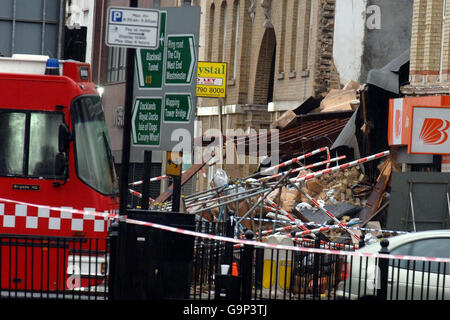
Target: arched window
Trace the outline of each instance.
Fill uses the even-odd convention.
[[[313,5],[314,1],[312,0],[306,0],[305,16],[304,23],[304,34],[303,38],[304,40],[303,44],[302,67],[302,71],[304,71],[308,69],[308,62],[310,54],[311,33],[313,20]]]
[[[235,0],[233,7],[233,15],[234,19],[233,24],[233,29],[231,45],[232,47],[231,52],[233,56],[231,60],[231,64],[230,68],[232,71],[232,79],[236,79],[237,73],[238,56],[239,42],[239,34],[240,12],[240,7],[239,0]]]
[[[292,20],[291,46],[290,65],[290,72],[294,72],[296,70],[297,50],[298,43],[297,34],[298,24],[298,20],[300,16],[299,11],[299,1],[301,0],[294,0]]]
[[[208,61],[212,61],[213,38],[214,36],[214,21],[215,11],[215,7],[214,3],[213,3],[210,8],[209,17],[209,24],[208,29],[209,33],[208,38],[207,55],[207,59]]]
[[[279,74],[284,72],[285,52],[286,34],[286,25],[287,21],[286,17],[287,13],[287,1],[282,1],[281,3],[282,7],[281,28],[281,37],[280,46],[279,59],[278,70]]]
[[[219,37],[220,35],[219,48],[219,55],[218,60],[220,61],[224,61],[226,57],[226,46],[227,36],[226,38],[227,32],[227,5],[226,1],[223,1],[221,6],[220,13],[220,25],[221,31]]]

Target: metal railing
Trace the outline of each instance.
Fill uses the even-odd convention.
[[[450,300],[450,267],[449,263],[363,256],[346,255],[344,251],[353,251],[364,244],[342,246],[338,244],[328,243],[324,246],[320,239],[297,242],[295,246],[310,248],[328,248],[334,245],[342,250],[329,253],[307,252],[264,248],[245,245],[241,246],[210,239],[196,239],[191,286],[191,299],[196,300],[230,299],[235,300],[344,300],[369,299],[392,300]],[[221,228],[217,223],[203,223],[202,227],[205,232],[214,233],[214,230],[221,230],[224,234],[227,224]],[[388,239],[381,241],[381,249],[379,253],[388,254]],[[229,266],[229,271],[223,274],[221,268],[222,264]],[[252,233],[247,231],[246,235],[248,239],[252,239]]]
[[[450,266],[448,262],[400,258],[394,255],[390,258],[356,255],[355,249],[364,244],[342,246],[336,243],[325,243],[318,238],[296,242],[295,247],[320,249],[341,248],[328,252],[324,250],[302,251],[269,248],[258,246],[236,244],[198,236],[195,240],[189,299],[196,300],[230,299],[237,300],[333,300],[346,299],[417,300],[450,300]],[[59,237],[22,236],[1,234],[0,239],[0,276],[1,298],[97,300],[108,300],[110,239],[69,238]],[[228,222],[217,223],[200,221],[197,225],[197,231],[210,234],[224,236],[234,232],[234,226]],[[381,253],[389,257],[387,238],[381,242]],[[244,232],[247,239],[253,239],[252,231]],[[228,270],[222,270],[222,266],[228,266]]]
[[[108,293],[108,286],[109,240],[104,238],[82,238],[27,236],[0,234],[0,241],[0,297],[4,299],[20,298],[33,299],[67,299],[90,300],[106,300]]]

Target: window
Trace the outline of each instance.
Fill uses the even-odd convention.
[[[210,8],[209,25],[208,29],[209,31],[208,44],[207,51],[208,49],[207,55],[207,59],[208,61],[212,61],[213,42],[214,32],[214,25],[215,7],[214,3],[213,3]]]
[[[4,176],[7,175],[23,175],[24,148],[25,138],[25,129],[26,113],[7,112],[2,112],[0,115],[0,175]]]
[[[392,250],[391,254],[412,256],[431,257],[450,258],[450,238],[436,238],[432,239],[427,239],[414,241],[403,245]],[[440,265],[439,273],[443,273],[445,263],[427,262],[422,262],[416,261],[414,267],[415,271],[421,271],[438,273],[438,266]],[[392,261],[391,259],[391,266],[412,270],[414,262],[406,260],[400,260],[400,265],[398,260]],[[450,271],[447,265],[446,273],[450,275]]]
[[[31,113],[30,118],[30,139],[28,176],[51,177],[54,175],[55,157],[58,152],[58,132],[59,126],[63,121],[62,114]]]
[[[55,157],[58,151],[58,125],[64,121],[63,113],[57,112],[8,111],[2,111],[0,114],[0,176],[36,177],[54,179]]]
[[[232,79],[236,79],[237,75],[238,54],[239,50],[238,46],[239,44],[239,34],[240,12],[240,6],[238,1],[236,1],[235,0],[233,9],[234,23],[233,27],[234,27],[233,33],[232,46],[233,57],[232,62]]]
[[[286,33],[286,25],[287,21],[286,17],[287,13],[287,2],[283,0],[282,5],[282,11],[281,24],[282,22],[281,30],[281,34],[280,49],[279,58],[278,73],[283,73],[284,71],[284,59],[285,53]]]
[[[116,82],[121,82],[125,81],[126,67],[126,48],[110,47],[108,53],[108,59],[107,78],[107,82],[111,83]]]
[[[308,61],[311,53],[310,50],[311,36],[313,20],[314,12],[314,7],[313,9],[314,2],[311,0],[307,0],[306,2],[305,15],[303,41],[304,41],[303,46],[302,67],[302,71],[304,71],[308,69]]]
[[[299,0],[296,0],[294,3],[292,19],[292,26],[291,41],[291,45],[290,66],[290,72],[292,72],[296,70],[297,50],[297,36],[298,20],[300,15],[299,8]]]
[[[100,98],[97,96],[84,96],[76,99],[73,103],[71,111],[72,115],[75,149],[75,158],[78,177],[90,187],[103,194],[112,195],[117,193],[118,186],[111,153],[110,148],[110,143],[103,112]]]
[[[225,1],[222,3],[220,15],[221,40],[219,43],[219,56],[218,61],[223,63],[226,59],[226,54],[227,34],[227,4]]]

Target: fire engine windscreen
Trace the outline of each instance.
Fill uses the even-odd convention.
[[[100,98],[97,96],[82,96],[75,99],[72,104],[72,117],[74,137],[76,166],[78,176],[84,182],[95,190],[103,194],[108,195],[118,194],[118,181],[115,172],[110,149],[110,142]]]

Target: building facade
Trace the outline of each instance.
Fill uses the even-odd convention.
[[[340,86],[333,62],[333,40],[335,0],[285,0],[281,1],[263,0],[201,0],[202,13],[199,61],[227,62],[227,79],[226,98],[220,103],[218,99],[206,98],[198,98],[197,113],[198,126],[196,132],[197,137],[210,128],[219,129],[219,105],[223,104],[222,111],[223,133],[228,129],[240,129],[244,132],[258,131],[262,129],[269,129],[272,122],[287,110],[294,110],[310,97],[324,95],[332,88],[339,88]],[[248,159],[238,167],[225,164],[224,169],[233,177],[243,177],[256,170],[258,161]],[[197,187],[201,189],[206,187],[213,174],[215,168],[211,166],[207,180],[198,175]]]
[[[413,10],[413,0],[392,1],[378,0],[336,0],[333,57],[342,85],[352,80],[361,84],[366,83],[369,71],[373,69],[380,69],[410,48]]]
[[[224,101],[224,114],[251,114],[251,118],[240,116],[248,122],[254,120],[251,125],[265,127],[283,111],[294,109],[311,96],[318,96],[333,87],[340,87],[333,74],[333,33],[335,0],[288,0],[282,1],[230,0],[205,0],[201,2],[203,17],[201,30],[204,32],[203,45],[200,49],[200,60],[219,62],[226,62],[228,66],[228,77],[227,96]],[[217,115],[217,108],[208,108],[218,106],[216,99],[199,99],[198,117]],[[230,127],[245,125],[242,121],[236,120]]]

